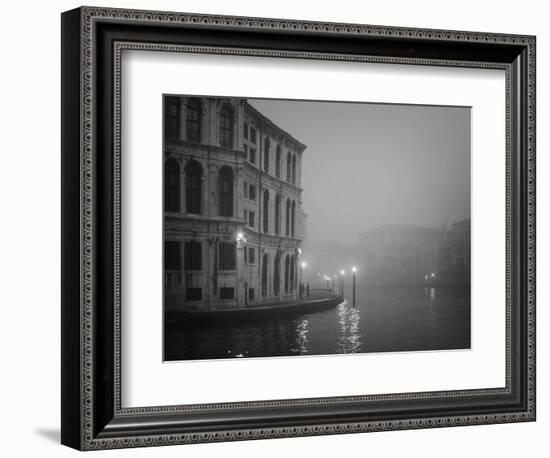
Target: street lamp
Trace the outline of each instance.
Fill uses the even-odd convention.
[[[300,266],[299,273],[299,297],[302,298],[303,294],[303,290],[302,286],[303,282],[303,270],[307,265],[308,264],[304,261],[303,261],[298,265]]]
[[[356,267],[352,267],[352,271],[353,275],[352,280],[353,287],[352,288],[353,293],[352,294],[352,304],[354,308],[356,305],[356,275],[357,269]]]
[[[244,251],[247,240],[243,232],[238,231],[235,237],[236,242],[236,246],[239,253],[238,255],[241,259],[241,254],[246,255],[246,252]],[[247,291],[248,288],[245,282],[245,286],[244,295],[245,305],[247,305],[248,298]],[[238,282],[235,289],[236,297],[239,298],[239,287]],[[239,276],[239,272],[237,271],[237,279]],[[239,264],[237,262],[237,269]],[[243,260],[244,263],[244,257]]]
[[[236,235],[236,239],[238,247],[241,248],[247,241],[246,237],[244,236],[243,232],[238,232]]]
[[[340,272],[341,277],[340,280],[340,294],[343,298],[344,294],[344,278],[345,272],[346,271],[342,270]]]

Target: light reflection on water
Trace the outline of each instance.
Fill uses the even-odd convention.
[[[436,314],[434,308],[436,305],[435,298],[436,300],[436,289],[433,287],[426,288],[426,289],[429,300],[431,323],[433,329],[437,328]]]
[[[463,290],[426,287],[376,287],[358,287],[356,307],[352,306],[350,301],[345,301],[334,308],[326,311],[298,316],[272,318],[247,322],[223,322],[182,324],[166,326],[165,356],[167,360],[175,360],[302,355],[323,355],[373,352],[429,350],[470,348],[470,307],[469,290]],[[351,297],[351,290],[345,290],[346,296]]]
[[[337,306],[337,312],[341,329],[337,342],[337,353],[356,353],[361,352],[361,336],[359,327],[360,319],[360,314],[358,309],[349,305],[348,301],[345,301]]]
[[[302,319],[299,323],[297,327],[296,345],[293,349],[293,353],[299,354],[300,355],[304,355],[308,353],[308,323],[309,323],[307,319]]]

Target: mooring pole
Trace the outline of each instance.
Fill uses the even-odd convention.
[[[353,288],[352,303],[353,307],[357,306],[356,305],[356,269],[355,266],[352,270],[353,274],[353,283],[352,290]]]

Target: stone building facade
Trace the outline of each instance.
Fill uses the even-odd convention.
[[[361,234],[359,238],[359,249],[363,276],[367,283],[382,285],[419,285],[462,286],[470,284],[470,219],[451,224],[450,228],[431,228],[402,225],[389,225],[376,228]]]
[[[471,222],[469,218],[461,221],[453,223],[448,230],[445,231],[439,245],[438,260],[438,283],[445,285],[470,285],[471,281]]]
[[[303,152],[306,147],[241,98],[166,96],[164,102],[165,115],[164,146],[164,279],[166,310],[216,309],[253,306],[261,304],[296,300],[298,293],[298,260],[305,235],[306,216],[302,209],[301,169]]]
[[[431,277],[437,270],[438,249],[441,236],[441,230],[414,226],[386,225],[366,232],[360,235],[359,243],[362,271],[368,284],[393,285],[408,284],[406,285],[424,284],[427,280],[426,276]]]

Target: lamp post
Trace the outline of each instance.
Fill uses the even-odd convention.
[[[356,271],[357,271],[356,267],[353,267],[352,270],[353,275],[352,282],[352,291],[353,289],[352,298],[352,304],[354,308],[356,305]]]
[[[299,287],[299,297],[302,298],[303,296],[303,286],[302,288],[303,282],[303,270],[307,267],[307,263],[304,261],[303,260],[300,264],[300,269],[299,274],[300,272]]]
[[[245,245],[247,242],[245,235],[241,232],[237,232],[236,237],[237,247],[238,251],[242,251],[244,254]],[[244,275],[244,257],[242,261],[243,269],[243,273],[239,272],[239,262],[236,263],[237,269],[237,276],[235,284],[235,297],[237,298],[237,302],[239,302],[239,275],[242,274]],[[244,301],[244,305],[247,306],[248,304],[248,296],[247,294],[248,290],[248,286],[245,281],[243,297]]]
[[[345,271],[343,270],[340,271],[341,276],[340,283],[340,294],[342,298],[344,295],[344,277]]]

